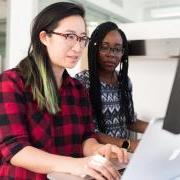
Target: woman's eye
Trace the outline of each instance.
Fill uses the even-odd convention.
[[[104,50],[108,50],[110,48],[106,46],[102,46],[101,49]]]
[[[73,34],[68,34],[67,38],[73,40],[75,39],[75,35]]]
[[[87,41],[88,38],[86,37],[81,37],[81,39],[80,37],[81,41]]]
[[[122,48],[114,48],[116,52],[121,52],[122,50]]]
[[[122,50],[119,48],[114,48],[114,49],[116,52],[120,52]]]

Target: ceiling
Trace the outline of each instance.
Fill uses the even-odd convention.
[[[78,0],[70,0],[75,2],[79,2],[85,6],[87,12],[88,12],[89,16],[95,17],[100,9],[101,13],[99,13],[100,18],[105,17],[105,18],[111,16],[111,18],[113,18],[125,23],[126,22],[138,22],[154,20],[165,19],[171,19],[180,18],[180,0],[136,0],[132,1],[128,0],[82,0],[84,1]],[[4,22],[6,18],[7,0],[0,0],[0,23]],[[39,0],[39,4],[43,4],[43,6],[54,2],[54,0]],[[108,4],[108,9],[107,7]]]
[[[109,12],[115,15],[115,14],[119,15],[118,8],[117,9],[116,7],[117,11],[113,11],[113,6],[119,7],[119,10],[122,11],[121,15],[120,16],[122,20],[120,21],[125,22],[127,19],[127,23],[129,20],[130,22],[154,20],[158,19],[169,19],[180,18],[180,0],[136,0],[132,1],[128,0],[95,0],[97,1],[91,0],[82,0],[84,1],[77,0],[73,0],[79,2],[86,6],[92,6],[90,7],[99,10],[99,7],[94,6],[94,4],[100,4],[102,9],[102,10],[107,8],[103,7],[107,5],[106,1],[109,2],[110,6],[112,6],[112,8],[108,7]],[[0,0],[0,22],[5,20],[6,16],[7,0]],[[51,0],[38,0],[41,2],[43,1],[43,4],[50,3],[54,2]],[[107,11],[101,11],[102,14],[104,12],[108,17],[108,15]],[[132,18],[134,13],[134,15],[139,18]],[[122,14],[124,13],[123,12],[128,12],[126,13]]]
[[[65,0],[68,1],[77,2],[82,3],[86,10],[86,18],[89,23],[87,24],[94,26],[94,27],[100,23],[104,21],[110,20],[115,22],[118,23],[141,22],[147,21],[151,21],[167,19],[180,19],[180,0],[82,0]],[[8,7],[7,6],[7,2],[11,0],[0,0],[0,36],[1,36],[5,33],[6,25],[6,16]],[[37,0],[39,3],[39,10],[40,10],[49,4],[59,1],[60,0]]]
[[[169,19],[175,19],[180,18],[180,0],[138,0],[141,5],[143,10],[143,14],[142,19],[143,21],[152,20]]]

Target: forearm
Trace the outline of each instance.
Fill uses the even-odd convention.
[[[73,163],[74,159],[74,158],[63,156],[56,155],[48,153],[39,149],[35,148],[31,146],[27,146],[21,150],[11,158],[11,164],[15,166],[21,167],[36,173],[47,174],[53,171],[62,172],[68,172],[70,171],[70,167],[69,165]]]
[[[109,135],[108,135],[101,133],[97,133],[97,139],[99,143],[106,144],[113,144],[119,146],[117,147],[122,147],[122,146],[124,139],[120,138],[112,137]]]
[[[99,142],[103,144],[113,144],[121,148],[123,143],[125,139],[117,137],[112,137],[109,135],[104,134],[100,133],[98,133],[97,136],[98,143]],[[132,152],[134,152],[139,142],[139,140],[133,139],[129,139],[130,141],[130,147],[129,151]]]
[[[137,120],[137,121],[131,124],[130,126],[130,130],[141,133],[145,133],[144,132],[146,129],[148,124],[149,123],[141,120]]]

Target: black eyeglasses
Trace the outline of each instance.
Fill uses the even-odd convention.
[[[67,33],[67,34],[51,31],[46,33],[58,35],[64,37],[67,41],[67,42],[70,46],[74,46],[72,45],[76,44],[77,40],[80,44],[80,47],[83,48],[85,48],[88,43],[90,39],[90,38],[86,36],[82,36],[82,37],[72,33]]]
[[[124,48],[122,47],[114,47],[106,46],[102,45],[101,47],[100,45],[100,51],[104,53],[108,53],[112,52],[116,55],[120,55],[124,53]]]

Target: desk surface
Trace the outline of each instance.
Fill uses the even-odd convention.
[[[47,176],[49,180],[85,180],[86,179],[87,180],[87,178],[83,178],[76,176],[64,173],[54,172],[51,173],[47,175]]]

